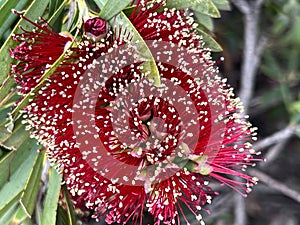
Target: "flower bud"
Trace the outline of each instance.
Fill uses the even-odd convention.
[[[108,28],[107,21],[102,19],[98,17],[93,17],[95,18],[88,19],[88,20],[84,22],[84,30],[87,35],[93,38],[98,39],[103,38],[106,34],[108,30]]]

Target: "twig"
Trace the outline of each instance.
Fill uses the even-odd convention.
[[[244,14],[250,13],[248,12],[250,11],[248,2],[244,0],[232,0],[232,3]]]
[[[281,224],[290,225],[295,225],[299,224],[296,217],[287,209],[288,210],[282,210],[282,212],[278,215],[272,218],[270,225],[283,225]]]
[[[255,4],[257,7],[261,7],[262,4],[264,0],[256,0]]]
[[[239,194],[240,193],[235,193],[235,205],[234,210],[235,218],[234,225],[240,225],[247,224],[246,206],[244,197]]]
[[[255,83],[255,77],[258,66],[260,62],[261,56],[266,43],[266,39],[264,36],[258,40],[258,25],[259,17],[262,1],[260,0],[253,1],[248,2],[245,0],[231,0],[234,4],[244,15],[244,45],[242,70],[241,79],[241,87],[239,95],[244,105],[245,112],[243,113],[247,114],[251,99],[253,95],[253,91]],[[234,225],[243,225],[247,224],[247,219],[245,201],[241,196],[235,194],[235,218]]]
[[[256,177],[266,184],[271,188],[275,189],[281,192],[285,195],[296,201],[300,203],[300,193],[295,190],[292,189],[276,180],[264,173],[255,169],[251,169],[253,170],[249,170],[249,171],[251,175]]]
[[[257,43],[256,50],[256,55],[257,61],[255,67],[256,65],[256,70],[260,64],[262,54],[267,44],[268,39],[266,35],[264,33],[259,39]]]
[[[261,5],[260,1],[249,3],[243,0],[233,0],[233,2],[238,9],[244,14],[244,46],[243,57],[244,57],[242,66],[241,85],[241,89],[239,95],[244,105],[245,113],[247,113],[249,107],[250,101],[253,95],[253,90],[254,88],[256,71],[260,60],[262,51],[264,44],[261,44],[258,40],[258,24]]]
[[[289,137],[284,140],[280,142],[270,149],[269,149],[267,153],[264,157],[266,162],[260,163],[260,167],[264,168],[266,167],[277,158],[286,145],[290,137]]]
[[[259,150],[263,149],[270,146],[271,145],[278,143],[292,136],[296,131],[300,129],[300,125],[288,125],[287,127],[282,130],[279,131],[264,139],[256,143],[253,147],[254,149]]]
[[[209,223],[213,223],[214,219],[219,218],[223,215],[230,210],[230,208],[233,204],[233,194],[236,194],[232,192],[228,193],[224,193],[223,191],[222,195],[216,196],[213,201],[213,204],[209,205],[208,205],[207,209],[211,212],[210,213],[209,215],[203,214],[205,221],[207,221]]]
[[[258,41],[258,25],[259,17],[262,1],[260,0],[253,1],[248,2],[245,0],[231,0],[234,4],[244,15],[244,45],[242,70],[241,79],[241,87],[239,95],[244,105],[244,113],[247,114],[251,99],[253,95],[253,91],[255,83],[255,76],[266,41],[262,42]],[[247,225],[247,219],[245,201],[241,196],[235,195],[235,218],[234,225]]]

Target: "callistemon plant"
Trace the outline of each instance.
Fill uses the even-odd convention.
[[[54,163],[64,176],[64,180],[76,207],[93,211],[93,218],[100,219],[105,216],[107,223],[130,224],[142,224],[145,211],[151,214],[155,224],[188,224],[198,221],[203,224],[202,211],[216,193],[210,186],[209,182],[214,181],[227,185],[245,196],[257,180],[245,173],[246,167],[254,165],[256,153],[248,142],[255,138],[255,131],[243,116],[243,107],[238,99],[234,98],[233,91],[220,76],[214,62],[210,58],[210,50],[203,47],[203,40],[195,31],[196,24],[186,11],[165,8],[165,2],[139,2],[129,15],[118,15],[109,22],[95,16],[84,20],[80,38],[74,38],[70,35],[58,33],[43,20],[40,24],[27,20],[36,26],[35,30],[17,34],[14,38],[20,45],[10,52],[12,57],[18,60],[12,71],[15,75],[21,93],[25,95],[34,90],[36,94],[25,108],[24,120],[33,137],[46,147],[49,160]],[[65,51],[65,57],[48,79],[43,82],[43,75],[60,56]],[[189,212],[194,215],[193,219],[185,214]]]

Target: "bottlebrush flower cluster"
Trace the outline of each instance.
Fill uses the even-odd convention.
[[[84,22],[82,37],[68,50],[64,60],[47,80],[25,109],[24,120],[33,137],[37,138],[47,149],[48,158],[58,166],[64,176],[64,180],[77,207],[86,208],[94,212],[93,218],[99,219],[105,216],[107,223],[130,224],[142,224],[144,212],[152,214],[154,224],[169,224],[192,223],[186,215],[188,211],[193,214],[200,224],[204,224],[201,214],[202,207],[211,203],[212,198],[216,193],[209,185],[209,181],[219,181],[246,195],[257,180],[244,173],[246,167],[254,165],[256,153],[249,142],[255,135],[255,131],[242,115],[242,105],[233,95],[232,90],[220,76],[211,59],[209,50],[204,48],[201,37],[196,34],[193,19],[181,10],[164,8],[164,2],[150,2],[138,4],[128,17],[135,30],[123,24],[115,24],[109,27],[105,20],[95,17]],[[73,36],[59,33],[44,21],[37,23],[27,20],[36,26],[36,30],[16,34],[13,39],[20,43],[10,54],[19,62],[11,69],[19,85],[21,95],[26,95],[40,82],[43,75],[67,48]],[[141,50],[141,41],[134,38],[136,30],[151,52],[151,56],[156,62],[161,84],[157,86],[149,79],[156,67],[144,58],[146,49]],[[235,177],[241,178],[237,182]]]

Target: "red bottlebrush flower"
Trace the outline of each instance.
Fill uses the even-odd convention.
[[[216,194],[209,186],[209,181],[215,179],[243,193],[247,193],[256,180],[240,171],[253,164],[255,152],[248,142],[254,134],[254,129],[241,115],[242,107],[238,99],[234,99],[232,91],[220,77],[210,58],[208,50],[203,48],[201,38],[195,33],[193,20],[183,11],[172,9],[158,10],[164,6],[164,2],[148,4],[139,4],[129,18],[149,48],[156,63],[161,77],[161,87],[156,87],[145,77],[149,74],[144,70],[150,64],[143,59],[143,52],[138,51],[140,42],[133,40],[129,27],[113,27],[113,31],[122,30],[115,33],[111,31],[99,42],[83,37],[41,89],[38,95],[26,108],[25,120],[34,137],[47,147],[49,159],[57,163],[64,175],[64,179],[76,205],[94,211],[94,217],[99,219],[105,215],[107,223],[127,224],[142,224],[144,210],[153,216],[154,224],[180,224],[181,220],[190,223],[185,214],[189,210],[202,225],[201,208],[211,201],[211,196]],[[27,46],[25,53],[32,49],[47,45],[46,41],[31,43],[31,37],[41,41],[46,36],[44,28],[36,24],[41,31],[37,32],[25,32],[21,44],[13,51],[13,55],[22,55],[22,46]],[[40,76],[41,70],[35,68],[44,68],[47,63],[41,61],[33,67],[24,67],[29,58],[19,56],[20,63],[14,67],[18,77],[33,76]],[[104,21],[98,25],[97,18],[84,23],[84,30],[97,36],[102,34]],[[52,50],[53,58],[57,58],[69,39],[59,41],[60,45]],[[20,82],[21,87],[34,87],[37,82],[30,79]],[[232,177],[241,177],[244,181],[235,181]],[[53,31],[53,36],[63,37]]]
[[[20,27],[23,31],[23,33],[14,35],[12,39],[20,43],[11,53],[11,57],[19,61],[19,64],[13,65],[12,70],[13,73],[16,74],[15,78],[17,82],[21,84],[19,87],[21,88],[20,92],[24,94],[28,93],[39,81],[44,72],[48,69],[50,65],[54,63],[60,56],[62,54],[67,43],[72,41],[70,37],[65,34],[61,34],[56,32],[51,26],[44,21],[40,24],[34,22],[28,19],[21,14],[14,10],[14,13],[25,19],[37,28],[32,31],[27,31]]]

